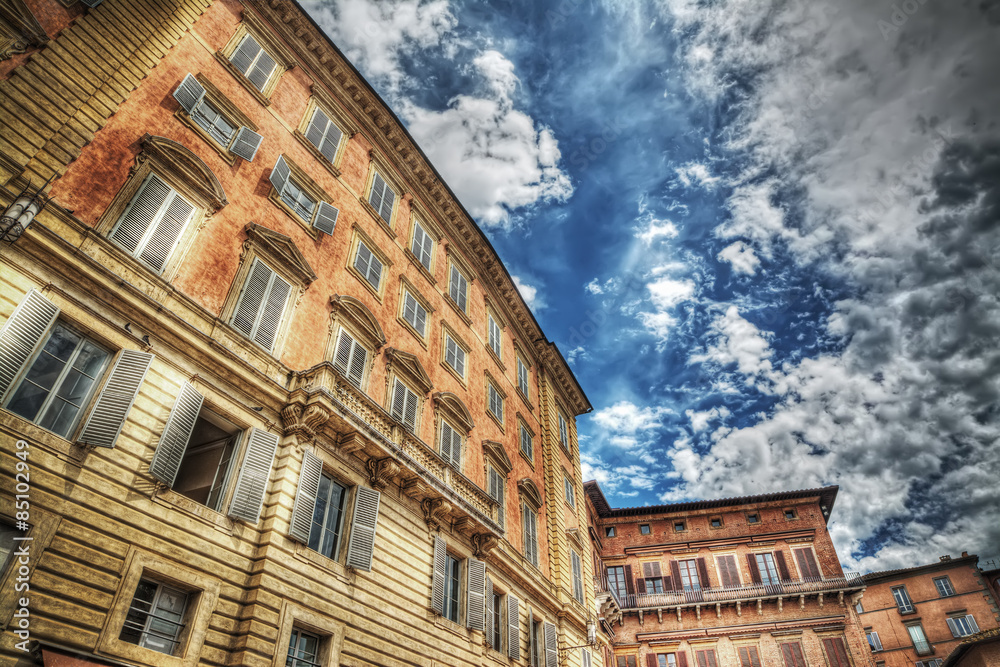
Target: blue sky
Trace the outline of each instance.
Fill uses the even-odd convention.
[[[993,69],[1000,60],[1000,2],[923,2],[683,0],[638,3],[583,1],[465,3],[451,0],[306,2],[306,7],[387,101],[492,240],[547,334],[566,354],[596,410],[578,421],[585,478],[598,478],[612,505],[627,506],[840,484],[831,530],[845,566],[862,570],[909,566],[966,550],[986,558],[1000,556],[1000,301],[1000,92]]]

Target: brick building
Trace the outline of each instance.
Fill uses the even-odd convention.
[[[601,616],[602,640],[608,664],[618,667],[696,667],[782,665],[789,667],[840,667],[873,665],[854,608],[865,587],[859,576],[844,574],[826,527],[837,495],[837,487],[646,507],[611,509],[596,482],[585,482],[594,555],[596,599]]]
[[[868,639],[877,664],[887,667],[938,667],[965,637],[1000,627],[1000,610],[985,578],[977,567],[978,557],[964,553],[958,558],[943,556],[935,563],[915,567],[866,574],[863,578],[867,586],[863,599],[858,607],[860,621]]]
[[[386,104],[294,1],[279,0],[3,0],[0,16],[0,209],[45,182],[51,201],[13,244],[0,246],[0,526],[0,664],[29,665],[72,654],[84,664],[146,665],[353,666],[590,665],[586,631],[593,606],[579,455],[574,418],[591,407],[560,352],[547,340],[492,247]],[[30,559],[10,558],[18,537],[30,538]],[[31,591],[13,590],[23,576]]]

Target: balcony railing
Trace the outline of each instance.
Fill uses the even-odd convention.
[[[752,601],[765,598],[798,596],[865,587],[860,574],[848,573],[843,577],[828,579],[815,579],[787,580],[774,584],[753,584],[731,587],[707,588],[696,591],[668,591],[661,593],[626,594],[620,604],[623,610],[632,609],[685,606],[701,604],[740,601]]]
[[[620,609],[622,606],[617,591],[610,587],[605,577],[599,576],[593,576],[594,584],[595,596],[599,597],[602,595],[610,595],[618,606]]]

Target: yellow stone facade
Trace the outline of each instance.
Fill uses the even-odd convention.
[[[60,0],[2,0],[1,28],[31,32],[0,55],[0,203],[5,209],[26,185],[47,182],[51,201],[17,242],[0,250],[0,550],[0,622],[0,664],[32,665],[69,657],[81,664],[285,666],[291,641],[313,650],[310,662],[326,666],[598,665],[587,645],[595,593],[574,418],[591,407],[557,348],[546,339],[490,244],[383,101],[293,1],[111,0],[63,5]],[[228,124],[209,127],[209,110]]]

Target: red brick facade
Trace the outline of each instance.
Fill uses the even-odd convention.
[[[964,635],[1000,627],[1000,611],[990,590],[988,581],[977,568],[977,556],[964,554],[958,558],[942,557],[939,562],[907,569],[872,573],[863,577],[867,585],[861,605],[863,609],[858,617],[875,648],[873,655],[877,664],[886,667],[911,667],[916,664],[935,665],[944,660],[960,643]]]
[[[826,525],[837,491],[836,487],[749,497],[638,508],[611,509],[595,482],[587,482],[586,488],[599,603],[606,664],[643,667],[666,666],[689,667],[776,665],[822,667],[873,665],[856,617],[854,605],[864,588],[860,577],[843,573]]]

